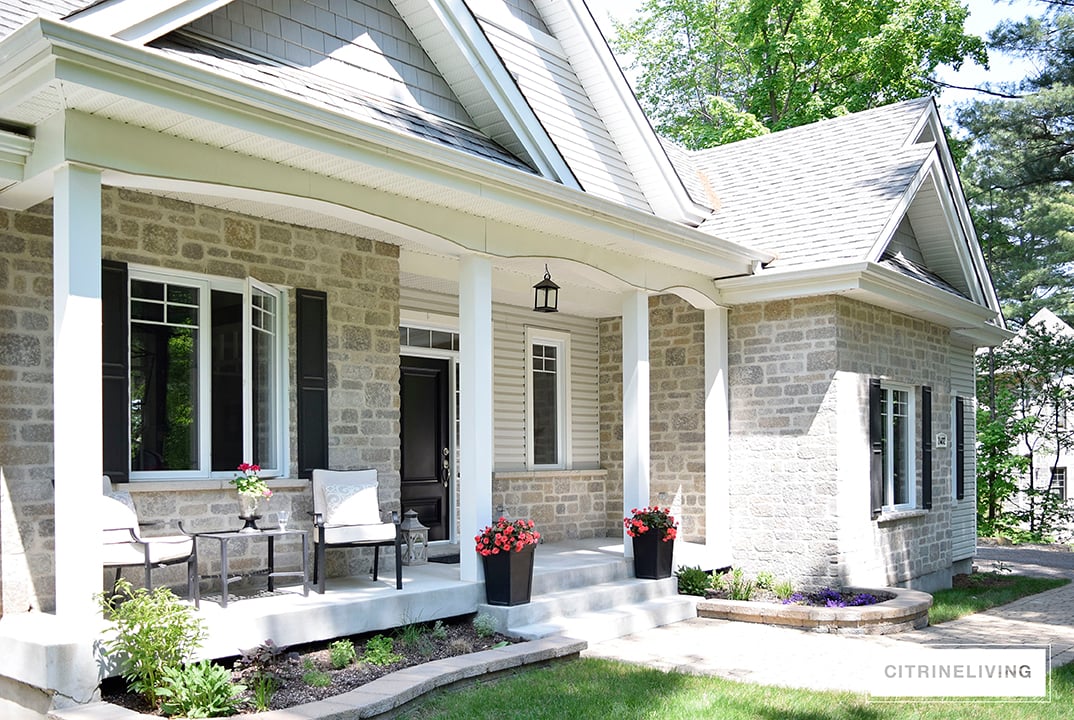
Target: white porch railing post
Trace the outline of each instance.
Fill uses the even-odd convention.
[[[622,340],[623,402],[623,516],[627,518],[632,508],[649,505],[650,473],[650,381],[648,296],[640,292],[632,292],[625,296],[623,304]],[[624,553],[626,557],[633,557],[632,544],[624,529]]]
[[[725,307],[704,310],[705,354],[705,460],[706,466],[705,487],[706,555],[713,568],[731,565],[729,478],[728,469],[730,445],[729,440],[728,335],[728,312]]]
[[[67,164],[56,171],[54,183],[54,328],[54,372],[55,574],[56,614],[68,617],[88,617],[97,612],[93,595],[101,590],[102,552],[95,508],[102,491],[101,266],[101,177],[99,171]]]
[[[483,579],[483,571],[472,543],[473,536],[491,522],[492,507],[493,437],[493,412],[492,290],[491,263],[487,258],[466,255],[460,263],[459,292],[460,334],[460,411],[461,473],[459,541],[460,549],[460,580],[475,582]]]

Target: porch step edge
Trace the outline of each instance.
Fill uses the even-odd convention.
[[[608,609],[508,628],[505,634],[527,640],[559,636],[580,639],[592,643],[609,640],[696,617],[696,598],[677,595],[673,597],[663,597],[639,603],[623,604]]]
[[[595,584],[582,588],[567,589],[532,597],[529,603],[512,606],[479,605],[478,612],[490,615],[496,619],[500,629],[533,624],[560,617],[570,617],[585,613],[609,609],[617,606],[635,604],[655,599],[677,595],[677,580],[673,578],[658,580],[642,580],[632,578]]]

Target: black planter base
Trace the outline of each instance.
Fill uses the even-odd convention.
[[[670,577],[672,573],[673,550],[674,540],[664,542],[663,535],[654,531],[650,531],[632,538],[634,555],[635,577],[645,579],[662,579]]]
[[[485,574],[486,601],[488,605],[504,606],[512,606],[529,603],[531,598],[534,553],[535,545],[529,545],[520,552],[501,553],[482,557]]]

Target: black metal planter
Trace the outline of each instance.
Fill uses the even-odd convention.
[[[636,578],[651,579],[661,579],[670,577],[672,573],[672,564],[674,540],[663,542],[664,532],[651,531],[632,537],[633,545],[635,573]]]
[[[486,602],[491,605],[511,606],[529,603],[531,596],[535,545],[529,545],[519,552],[499,553],[494,555],[482,556],[485,574]]]

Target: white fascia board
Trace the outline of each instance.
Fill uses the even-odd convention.
[[[820,295],[841,294],[932,321],[961,332],[1006,332],[995,324],[1001,321],[998,313],[987,307],[905,276],[894,270],[872,262],[814,265],[808,268],[784,270],[764,270],[752,276],[719,280],[715,283],[722,301],[729,305],[737,305]]]
[[[662,146],[656,133],[642,109],[588,7],[579,0],[534,0],[534,4],[556,34],[596,109],[657,215],[692,225],[700,225],[711,213],[711,209],[694,202]],[[565,22],[555,22],[558,17],[563,17]]]
[[[580,184],[532,109],[470,11],[462,0],[426,0],[428,7],[434,14],[443,31],[449,35],[456,48],[461,52],[500,113],[538,168],[539,174],[575,189],[581,189]]]
[[[38,18],[0,43],[0,78],[18,78],[25,68],[3,62],[11,40],[28,46],[47,45],[53,56],[53,78],[160,107],[401,173],[407,176],[538,212],[549,217],[619,235],[624,245],[671,253],[680,257],[703,257],[715,264],[746,272],[753,263],[771,261],[771,254],[708,235],[689,227],[576,190],[517,169],[317,107],[272,90],[241,82],[147,49],[78,30],[66,24]]]
[[[34,140],[28,136],[0,130],[0,182],[9,181],[16,182],[22,180],[27,159],[33,150]]]
[[[129,43],[143,45],[173,30],[186,25],[211,12],[228,4],[231,0],[107,0],[73,14],[65,21],[73,26],[99,35],[115,37]]]

